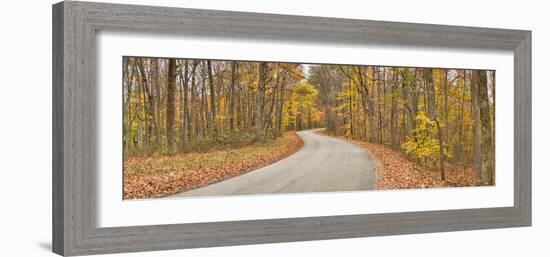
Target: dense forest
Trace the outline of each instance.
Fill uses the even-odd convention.
[[[478,185],[494,184],[494,137],[495,71],[423,68],[304,64],[233,61],[123,57],[124,147],[126,155],[187,153],[206,151],[212,148],[228,146],[239,147],[254,142],[281,137],[285,132],[324,127],[327,133],[355,140],[380,144],[402,153],[419,164],[438,171],[445,181],[445,162],[474,168]]]

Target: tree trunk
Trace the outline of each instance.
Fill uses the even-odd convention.
[[[215,93],[215,87],[213,82],[213,78],[211,61],[207,61],[208,76],[210,99],[210,113],[208,121],[208,127],[209,137],[213,138],[215,137],[217,133],[216,125],[216,111],[215,102],[216,98]]]
[[[200,103],[200,110],[201,108],[200,115],[201,124],[200,129],[200,135],[206,138],[207,137],[206,133],[207,127],[207,120],[209,119],[208,110],[208,106],[206,93],[207,89],[206,89],[207,69],[204,61],[201,64],[201,78]]]
[[[183,146],[185,139],[184,140],[185,134],[185,126],[186,124],[185,119],[184,102],[183,104],[184,94],[184,87],[186,87],[186,79],[188,71],[187,72],[187,67],[185,67],[186,63],[186,59],[180,62],[182,66],[184,71],[182,75],[181,71],[178,75],[179,79],[179,88],[178,86],[179,95],[176,101],[179,101],[180,120],[179,141],[180,146]]]
[[[194,126],[190,126],[189,135],[189,139],[194,139],[195,133],[197,132],[198,128],[199,119],[198,115],[197,100],[196,78],[196,73],[197,63],[195,60],[192,63],[191,85],[191,89],[190,92],[191,96],[190,117],[193,121]]]
[[[416,120],[415,120],[419,110],[419,106],[418,108],[420,98],[419,97],[419,86],[418,82],[416,78],[418,77],[417,75],[418,71],[416,68],[414,71],[414,80],[409,84],[410,88],[411,109],[413,118],[412,121],[412,129],[414,130],[416,127]]]
[[[262,61],[259,65],[259,69],[258,74],[259,74],[258,85],[258,96],[256,106],[255,129],[256,127],[256,139],[259,140],[263,139],[263,127],[262,120],[264,103],[265,89],[265,68],[266,64]]]
[[[481,185],[483,177],[482,169],[481,150],[481,128],[480,111],[478,95],[479,93],[479,76],[478,71],[474,70],[472,73],[472,81],[471,90],[473,122],[473,152],[474,168],[476,176],[476,184]]]
[[[391,143],[393,148],[398,148],[397,135],[397,115],[398,117],[397,110],[397,79],[398,75],[397,72],[399,71],[394,71],[393,78],[393,82],[390,88],[391,96],[391,120],[390,124],[391,136]]]
[[[130,71],[128,65],[129,67],[130,58],[126,57],[124,59],[124,72],[126,75],[126,93],[127,93],[125,102],[124,109],[126,116],[126,123],[124,127],[124,139],[123,141],[124,145],[124,149],[128,149],[131,145],[130,143],[132,136],[132,129],[133,121],[131,113],[131,106],[132,86],[135,66],[133,61]]]
[[[166,124],[167,138],[167,145],[170,152],[175,152],[175,143],[173,130],[175,117],[175,92],[176,84],[175,86],[176,80],[176,66],[175,59],[169,59],[168,77],[167,98]]]
[[[250,87],[247,87],[247,99],[248,97],[247,104],[247,113],[247,123],[245,127],[249,130],[252,130],[252,125],[254,121],[254,97],[253,93]]]
[[[442,180],[445,180],[445,165],[444,167],[445,160],[444,149],[443,138],[439,121],[438,120],[436,116],[435,120],[438,132],[439,146],[439,159],[440,171],[440,175]]]
[[[403,103],[406,115],[406,133],[407,135],[411,133],[414,128],[414,124],[415,114],[413,114],[413,111],[411,95],[410,89],[412,82],[408,81],[404,82],[402,82],[402,96],[404,100],[404,103]],[[408,69],[405,69],[403,77],[407,78],[409,72]]]
[[[160,116],[159,118],[160,113],[159,108],[160,96],[160,85],[159,72],[158,61],[160,61],[156,58],[152,60],[153,77],[152,80],[154,85],[152,86],[152,90],[151,90],[153,95],[152,98],[154,100],[152,113],[153,111],[154,115],[154,129],[155,143],[158,147],[160,144]]]
[[[139,107],[137,111],[138,117],[138,148],[141,148],[143,146],[144,136],[144,126],[145,124],[145,129],[147,129],[147,125],[146,118],[147,120],[146,110],[146,106],[145,108],[146,101],[145,86],[145,82],[143,76],[143,72],[141,78],[139,85],[138,92],[139,98]]]
[[[270,106],[269,113],[264,116],[266,116],[264,126],[264,135],[266,135],[268,131],[268,129],[273,127],[274,113],[276,103],[276,97],[278,93],[278,89],[279,77],[277,76],[275,84],[273,87],[271,97],[271,102]],[[278,72],[278,68],[277,67],[276,72]]]
[[[445,178],[444,169],[444,160],[445,162],[444,149],[445,143],[443,137],[443,132],[439,121],[437,117],[435,93],[435,87],[433,79],[432,69],[425,69],[424,72],[427,91],[427,97],[428,111],[429,117],[431,121],[435,121],[437,127],[437,131],[439,144],[439,162],[441,177],[444,181]]]
[[[353,100],[352,96],[353,92],[352,87],[352,83],[350,79],[348,82],[349,86],[348,91],[349,89],[349,111],[350,129],[350,133],[351,139],[354,139],[354,135],[353,118]]]
[[[436,114],[435,87],[433,81],[432,69],[428,68],[426,68],[425,70],[424,68],[425,82],[425,86],[427,90],[427,103],[428,117],[433,121],[435,120]]]
[[[242,88],[241,83],[237,83],[237,88],[238,92],[237,93],[236,106],[235,108],[237,113],[236,114],[236,125],[235,125],[240,131],[242,124]]]
[[[283,130],[282,122],[284,105],[285,97],[285,85],[286,81],[282,81],[284,82],[280,83],[279,95],[280,95],[278,103],[277,122],[276,136],[278,137],[279,136],[282,134]]]
[[[466,89],[466,72],[467,71],[463,70],[462,77],[462,84],[463,88],[462,89],[461,102],[459,115],[458,126],[458,142],[456,148],[457,155],[458,160],[464,164],[465,164],[465,157],[463,152],[464,148],[463,145],[465,140],[464,139],[464,121],[465,105],[466,99],[465,101],[467,87]]]
[[[369,125],[369,142],[373,143],[375,140],[375,135],[374,112],[374,95],[373,90],[369,90],[368,78],[363,77],[368,75],[368,67],[365,75],[363,71],[363,67],[358,67],[357,69],[360,87],[361,86],[365,92],[364,97],[367,103],[365,111],[367,117],[368,115]],[[376,72],[373,66],[373,77]],[[374,90],[375,84],[373,81],[372,87]]]
[[[377,97],[378,123],[378,131],[377,129],[378,135],[378,143],[381,144],[383,143],[382,119],[381,103],[382,93],[382,89],[380,81],[380,68],[374,67],[374,74],[375,86],[377,89]]]
[[[232,74],[231,79],[230,94],[229,115],[230,131],[234,133],[235,125],[234,118],[235,98],[235,85],[237,80],[238,72],[238,64],[235,60],[232,63]]]
[[[183,97],[183,114],[184,132],[183,137],[184,141],[185,139],[190,140],[190,133],[191,127],[189,108],[189,84],[189,79],[188,62],[186,59],[184,62],[185,73],[184,71]],[[191,74],[195,75],[194,74],[194,68],[192,68]]]
[[[145,138],[148,144],[150,142],[151,136],[153,133],[153,116],[152,118],[154,108],[153,101],[151,95],[151,91],[150,93],[152,87],[151,82],[146,73],[143,62],[145,58],[139,58],[138,64],[141,76],[141,86],[143,93],[144,109],[143,107],[144,116],[144,120],[146,129],[145,134]],[[149,72],[151,73],[154,68],[150,67]]]
[[[368,110],[369,124],[370,142],[373,143],[375,142],[375,137],[376,139],[375,133],[376,135],[374,116],[374,103],[373,96],[374,98],[374,93],[373,93],[369,96],[367,96],[368,100]],[[374,85],[373,83],[373,87],[374,89]]]
[[[154,61],[155,73],[155,85],[153,88],[154,97],[155,101],[154,107],[155,119],[155,126],[154,130],[155,136],[155,142],[157,146],[160,146],[161,142],[161,119],[160,115],[161,109],[161,100],[160,96],[161,86],[160,80],[161,82],[160,76],[159,59],[155,59]]]
[[[444,142],[449,142],[448,137],[448,132],[449,124],[448,119],[449,121],[448,100],[448,73],[447,69],[443,69],[443,74],[442,85],[441,85],[444,98],[443,101],[444,125],[443,129],[444,133],[443,138]]]
[[[489,175],[492,171],[490,169],[492,165],[490,165],[491,158],[490,158],[492,150],[491,149],[491,139],[492,135],[491,134],[492,130],[490,114],[490,105],[488,93],[487,80],[487,71],[478,71],[478,86],[479,94],[478,96],[480,113],[481,129],[481,151],[482,155],[481,160],[481,164],[483,177],[482,179],[486,185],[491,181]]]

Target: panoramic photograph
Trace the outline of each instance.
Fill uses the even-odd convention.
[[[124,56],[123,61],[123,199],[139,199],[218,196],[413,189],[488,186],[495,186],[495,70],[483,70],[445,68],[293,63],[253,61],[142,57]]]

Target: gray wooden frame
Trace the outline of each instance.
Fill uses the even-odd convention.
[[[373,21],[234,12],[66,1],[53,5],[53,251],[62,255],[76,255],[252,244],[434,232],[531,226],[531,31],[526,31]],[[364,45],[370,44],[514,51],[514,206],[510,207],[356,215],[221,222],[102,228],[96,227],[96,155],[96,57],[95,34],[100,30],[182,34],[187,35],[309,42],[331,42]]]

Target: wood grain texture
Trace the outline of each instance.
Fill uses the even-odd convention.
[[[52,26],[52,34],[54,35],[52,39],[52,65],[53,69],[52,80],[52,153],[53,153],[52,160],[52,217],[52,248],[54,252],[63,254],[64,238],[64,203],[63,198],[64,194],[63,153],[64,132],[63,125],[63,105],[64,101],[63,97],[64,59],[64,14],[64,5],[60,3],[53,6],[53,10],[52,15],[53,19]]]
[[[342,19],[172,8],[66,1],[53,6],[53,219],[53,251],[62,255],[77,255],[266,243],[419,233],[526,226],[531,225],[531,32],[525,31]],[[142,32],[264,40],[281,40],[294,42],[337,43],[355,45],[397,45],[402,46],[514,51],[515,123],[514,207],[339,216],[261,220],[105,228],[96,227],[97,152],[96,129],[97,102],[95,37],[98,30],[126,32]]]
[[[518,215],[525,219],[524,223],[531,224],[532,213],[531,212],[531,172],[532,140],[531,135],[532,113],[531,108],[532,104],[531,99],[531,75],[532,69],[531,58],[532,54],[531,45],[531,33],[529,32],[521,43],[517,47],[514,52],[514,206],[520,214]]]

